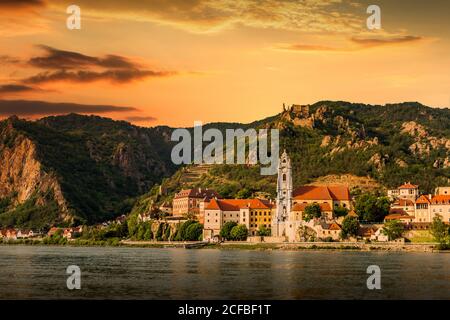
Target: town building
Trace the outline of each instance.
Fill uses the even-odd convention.
[[[413,201],[415,201],[419,196],[419,189],[418,185],[411,184],[410,182],[405,182],[405,183],[396,189],[392,189],[387,192],[388,196],[391,200],[402,199],[407,199]]]
[[[444,222],[450,223],[450,194],[448,195],[436,194],[438,195],[423,195],[419,197],[416,201],[416,206],[414,215],[415,219],[414,222],[422,223],[424,222],[431,223],[438,214]]]
[[[172,214],[175,216],[180,216],[191,215],[197,217],[197,219],[200,214],[200,204],[205,201],[208,202],[214,198],[220,198],[217,192],[211,189],[194,188],[196,189],[184,189],[179,192],[175,194],[172,204]]]
[[[328,238],[334,240],[332,241],[336,241],[340,240],[340,236],[342,229],[341,227],[337,222],[327,223],[323,221],[319,223],[315,229],[317,233],[318,238],[324,240]]]
[[[204,210],[204,239],[208,240],[219,236],[222,226],[227,222],[234,222],[245,225],[249,231],[249,235],[257,235],[258,230],[263,227],[270,229],[272,220],[272,211],[274,207],[274,204],[267,200],[257,199],[213,199],[208,202]]]
[[[403,212],[405,214],[414,216],[415,208],[415,200],[405,199],[396,199],[392,204],[390,208],[391,208],[390,213],[399,213]]]
[[[435,195],[450,195],[450,187],[439,187],[435,189]]]

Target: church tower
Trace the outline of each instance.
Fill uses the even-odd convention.
[[[278,169],[277,191],[276,208],[276,223],[283,223],[289,219],[292,206],[292,192],[293,192],[291,161],[285,149],[279,160]]]

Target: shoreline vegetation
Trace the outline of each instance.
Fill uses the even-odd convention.
[[[265,242],[256,243],[240,241],[234,241],[219,243],[196,241],[183,242],[169,241],[135,241],[114,239],[114,241],[101,241],[77,239],[61,243],[46,243],[41,239],[21,239],[0,242],[0,245],[22,245],[49,246],[94,247],[102,246],[105,247],[125,247],[148,248],[173,248],[196,249],[244,250],[269,251],[275,250],[284,251],[351,251],[370,252],[374,251],[387,252],[443,252],[450,253],[450,251],[445,249],[440,249],[438,243],[381,243],[359,242],[319,242],[263,243]]]

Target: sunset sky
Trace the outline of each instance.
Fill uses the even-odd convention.
[[[374,104],[416,101],[435,107],[450,107],[450,0],[427,1],[405,0],[364,1],[352,0],[241,0],[101,0],[93,1],[7,0],[0,2],[0,118],[13,114],[28,118],[71,112],[92,113],[117,119],[123,119],[142,126],[166,125],[175,126],[192,126],[195,120],[204,121],[251,122],[280,112],[282,104],[308,104],[323,100],[341,100]],[[66,26],[66,8],[73,3],[81,8],[81,30],[69,30]],[[371,3],[381,7],[381,30],[369,30],[366,26],[367,8]],[[56,104],[18,102],[9,104],[3,100],[26,100],[52,102]]]

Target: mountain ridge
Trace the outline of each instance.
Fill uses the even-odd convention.
[[[155,202],[170,200],[170,196],[158,197],[160,185],[170,195],[182,186],[177,180],[185,169],[173,165],[169,157],[174,143],[169,140],[173,128],[167,126],[141,127],[122,121],[112,120],[104,117],[69,114],[61,116],[49,116],[32,122],[13,117],[0,122],[0,153],[2,177],[0,181],[0,226],[18,225],[46,227],[56,224],[96,223],[130,211],[137,197],[150,199]],[[416,102],[380,105],[369,105],[339,101],[320,101],[311,105],[283,107],[279,114],[245,124],[217,122],[205,124],[204,129],[213,128],[225,129],[280,128],[280,148],[289,151],[293,164],[294,183],[298,185],[311,183],[323,177],[348,175],[354,177],[368,177],[385,187],[393,187],[405,181],[420,184],[424,192],[431,192],[435,186],[450,184],[450,110],[431,108]],[[215,188],[225,197],[249,197],[260,191],[274,195],[275,177],[261,177],[258,166],[232,165],[213,165],[205,175],[197,176],[184,187],[199,186]],[[5,164],[16,164],[16,168]],[[18,181],[27,182],[25,186]]]

